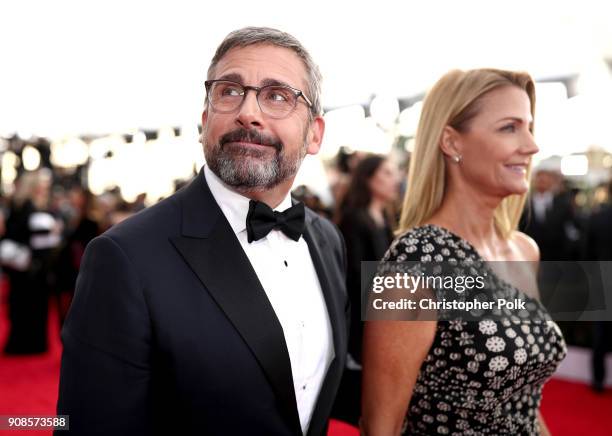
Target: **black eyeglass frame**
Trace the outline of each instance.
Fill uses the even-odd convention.
[[[212,80],[207,80],[204,82],[208,100],[215,111],[221,113],[231,113],[239,109],[243,104],[249,90],[253,90],[256,94],[256,100],[261,111],[268,115],[274,117],[263,109],[259,101],[259,96],[262,90],[271,87],[287,89],[291,91],[296,97],[295,103],[292,109],[285,115],[277,118],[283,118],[289,115],[296,108],[299,97],[302,97],[307,104],[310,110],[313,108],[312,101],[300,90],[287,85],[277,84],[268,85],[261,87],[246,85],[235,81],[224,79],[214,79]],[[229,111],[220,111],[215,108],[209,98],[210,89],[213,84],[218,82],[226,82],[235,84],[241,87],[244,91],[242,95],[242,100],[236,108]]]

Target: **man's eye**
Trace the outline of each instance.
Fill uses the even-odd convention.
[[[237,87],[228,86],[228,87],[223,88],[221,94],[223,96],[240,96],[243,92]]]
[[[271,99],[272,99],[276,101],[286,101],[286,97],[283,95],[279,93],[275,93],[271,95]]]
[[[291,98],[288,94],[287,90],[281,89],[270,89],[266,94],[266,99],[275,102],[285,102],[287,101]]]

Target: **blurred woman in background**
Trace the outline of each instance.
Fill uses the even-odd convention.
[[[56,274],[56,287],[60,328],[65,320],[73,297],[77,278],[82,258],[87,244],[94,238],[100,234],[98,219],[95,215],[95,198],[91,192],[81,186],[77,185],[70,188],[68,193],[69,217],[65,234],[65,242],[62,246],[57,259]]]
[[[349,352],[355,362],[361,364],[361,350],[362,326],[360,309],[361,303],[360,281],[362,261],[380,261],[393,239],[393,230],[395,218],[393,210],[399,191],[399,182],[397,170],[387,158],[379,155],[371,155],[362,159],[356,167],[345,196],[338,209],[338,224],[346,242],[347,250],[347,286],[352,306],[351,332]]]
[[[349,354],[347,367],[336,403],[335,417],[357,425],[360,413],[361,371],[361,359],[363,328],[361,317],[361,261],[380,261],[393,239],[393,230],[396,220],[394,211],[399,192],[399,180],[397,168],[388,158],[378,155],[370,155],[362,158],[355,168],[346,193],[337,211],[338,216],[337,221],[346,243],[347,251],[347,289],[351,303],[351,329],[349,339]]]

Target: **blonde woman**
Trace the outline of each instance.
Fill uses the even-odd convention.
[[[429,92],[423,104],[400,225],[400,234],[386,254],[385,261],[481,261],[487,266],[493,261],[539,261],[539,250],[533,240],[516,230],[527,192],[532,155],[538,151],[532,134],[535,100],[534,83],[528,74],[489,69],[451,71],[441,78]],[[560,332],[530,289],[535,288],[533,276],[517,274],[525,283],[515,286],[493,274],[491,278],[500,292],[507,296],[519,296],[530,302],[529,320],[510,317],[467,322],[461,320],[377,321],[367,322],[364,335],[364,379],[362,409],[362,431],[371,436],[407,434],[548,434],[539,412],[542,386],[565,356],[566,348]],[[535,317],[546,321],[536,323]]]

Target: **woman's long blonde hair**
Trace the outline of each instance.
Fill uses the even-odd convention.
[[[459,131],[464,131],[470,122],[479,112],[481,98],[487,93],[495,89],[506,86],[515,86],[525,91],[530,99],[532,118],[535,111],[535,84],[528,73],[489,69],[475,69],[466,71],[453,70],[444,75],[429,91],[424,101],[415,139],[415,146],[411,158],[407,184],[398,233],[402,233],[410,228],[424,224],[440,207],[444,196],[446,184],[445,175],[445,160],[439,146],[444,126],[450,126]],[[506,239],[518,225],[527,194],[509,196],[502,201],[495,211],[494,218],[496,227]],[[527,179],[531,172],[531,164],[527,170]]]

